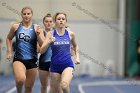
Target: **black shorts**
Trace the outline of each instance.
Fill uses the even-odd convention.
[[[24,60],[15,58],[13,59],[13,63],[16,61],[18,61],[22,62],[25,66],[28,71],[28,69],[37,68],[37,59]]]
[[[48,61],[50,62],[39,62],[39,68],[40,70],[49,71],[50,69],[50,63],[52,62]]]

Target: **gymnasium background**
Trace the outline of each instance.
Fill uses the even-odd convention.
[[[76,66],[75,76],[82,75],[89,75],[93,77],[102,77],[107,75],[122,76],[134,76],[140,72],[137,62],[136,40],[140,34],[140,10],[139,4],[140,6],[140,0],[0,0],[0,37],[3,41],[0,56],[1,56],[0,65],[0,75],[9,75],[13,73],[12,71],[11,64],[6,58],[6,36],[12,24],[17,21],[21,20],[20,13],[21,9],[25,6],[29,6],[33,8],[33,23],[37,23],[42,25],[42,18],[48,13],[54,14],[57,12],[65,12],[68,16],[68,24],[71,30],[76,34],[76,38],[80,49],[80,54],[81,64],[78,66]]]

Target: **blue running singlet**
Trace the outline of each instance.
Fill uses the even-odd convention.
[[[50,62],[51,61],[52,51],[50,46],[49,46],[45,53],[44,53],[40,55],[39,62]],[[45,30],[44,32],[44,36],[46,36],[47,32]]]
[[[55,37],[55,41],[51,44],[52,52],[51,64],[50,69],[51,67],[51,72],[53,72],[61,74],[64,70],[65,68],[70,67],[74,68],[74,65],[71,58],[70,52],[70,48],[71,42],[68,31],[66,29],[64,34],[63,36],[59,36],[56,31],[55,29],[53,35]]]
[[[55,64],[64,64],[68,62],[72,62],[70,52],[70,48],[71,42],[68,31],[66,29],[64,35],[63,36],[59,36],[56,31],[55,29],[53,35],[55,38],[55,43],[54,41],[51,45],[52,49],[52,56],[51,61]]]
[[[21,23],[18,28],[16,32],[15,31],[16,36],[16,40],[15,53],[14,58],[20,59],[23,60],[37,59],[37,38],[36,33],[34,27],[34,25],[30,25],[32,26],[28,28],[26,28],[21,24],[23,23]]]

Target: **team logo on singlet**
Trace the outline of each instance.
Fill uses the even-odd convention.
[[[69,41],[61,41],[59,42],[54,42],[54,45],[61,45],[66,44],[70,44]]]
[[[29,42],[29,41],[31,37],[30,36],[25,34],[26,33],[19,33],[19,39],[21,39],[25,41],[25,42]]]

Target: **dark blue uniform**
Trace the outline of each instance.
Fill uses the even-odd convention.
[[[54,28],[54,32],[53,35],[55,38],[55,42],[54,42],[51,44],[52,52],[51,65],[50,69],[51,67],[51,72],[61,73],[59,74],[61,74],[65,68],[70,67],[74,68],[74,65],[71,58],[70,52],[70,48],[71,42],[68,31],[66,29],[64,34],[65,35],[61,36],[58,35],[56,30]]]

